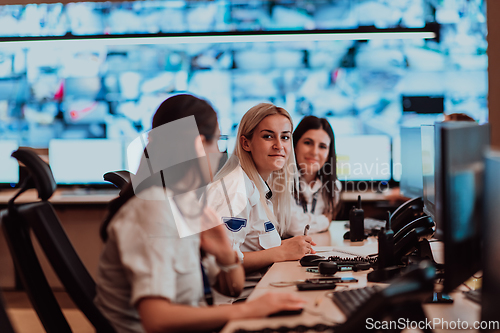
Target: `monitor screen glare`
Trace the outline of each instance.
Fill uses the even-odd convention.
[[[18,144],[16,140],[0,140],[0,161],[2,161],[0,164],[0,183],[14,184],[18,183],[19,179],[19,165],[17,160],[11,157],[12,152],[18,149]]]
[[[362,135],[358,136],[340,136],[336,137],[337,170],[337,176],[340,181],[387,181],[391,179],[391,144],[390,137],[382,135]]]
[[[402,127],[400,132],[401,138],[401,168],[402,170],[400,182],[400,188],[401,194],[409,198],[422,197],[423,193],[422,172],[421,141],[420,128],[410,128]]]

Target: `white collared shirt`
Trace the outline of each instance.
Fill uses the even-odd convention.
[[[216,211],[221,217],[226,227],[228,235],[232,243],[234,249],[243,261],[243,252],[257,251],[279,246],[281,245],[281,238],[274,223],[270,221],[263,206],[258,189],[239,165],[228,175],[222,179],[211,184],[207,192],[207,205]],[[270,200],[266,198],[266,203],[270,210],[273,211],[273,206]],[[264,188],[268,188],[267,184],[259,177]]]
[[[312,186],[307,185],[301,189],[303,195],[306,201],[306,210],[294,197],[292,200],[291,222],[286,234],[292,236],[303,235],[305,226],[309,224],[309,233],[316,233],[325,231],[328,229],[330,222],[324,214],[326,206],[323,196],[321,192],[323,184],[318,178]],[[341,184],[337,179],[335,183],[336,198],[334,204],[338,206],[340,195]],[[316,198],[316,203],[313,204],[314,198]]]
[[[182,216],[177,206],[166,200],[164,190],[159,187],[152,187],[141,192],[142,198],[135,196],[119,209],[107,229],[109,236],[100,258],[96,281],[96,305],[113,325],[117,332],[127,332],[140,333],[144,332],[136,307],[138,301],[145,297],[153,296],[168,299],[171,303],[192,306],[200,306],[205,304],[202,274],[200,263],[200,237],[198,233],[187,237],[180,237],[174,215]],[[213,256],[207,256],[203,263],[213,285],[218,272]]]

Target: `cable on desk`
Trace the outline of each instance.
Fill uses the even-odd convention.
[[[472,290],[472,288],[466,284],[464,283],[461,284],[466,287],[467,288],[469,289],[467,290]]]

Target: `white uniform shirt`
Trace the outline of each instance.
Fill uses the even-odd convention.
[[[195,306],[204,305],[204,292],[200,261],[200,241],[199,234],[180,239],[172,213],[179,208],[169,205],[162,188],[153,187],[141,193],[141,198],[163,198],[159,200],[145,200],[135,197],[131,198],[117,213],[113,218],[107,229],[109,236],[101,256],[98,268],[96,305],[110,321],[118,332],[144,332],[136,307],[138,299],[149,296],[162,297],[174,303]],[[212,282],[218,271],[210,266]]]
[[[260,199],[260,193],[255,185],[246,174],[242,168],[239,166],[220,181],[215,182],[210,185],[207,194],[207,204],[216,211],[221,217],[226,226],[228,235],[233,245],[234,250],[238,253],[241,259],[243,259],[243,252],[257,251],[279,246],[281,245],[281,238],[274,224],[267,217],[266,212]],[[272,202],[266,198],[266,203],[271,211],[273,211]],[[264,188],[268,188],[267,184],[260,178]]]
[[[312,187],[308,185],[301,189],[306,202],[306,209],[293,197],[292,202],[291,222],[286,234],[292,236],[303,235],[305,226],[309,224],[310,228],[308,233],[316,233],[325,231],[328,229],[330,222],[327,217],[323,214],[325,210],[326,206],[324,199],[321,192],[323,184],[318,178]],[[335,183],[336,198],[334,204],[338,206],[340,195],[341,184],[337,179]]]

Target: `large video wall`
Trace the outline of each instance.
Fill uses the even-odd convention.
[[[129,141],[150,128],[151,118],[158,104],[172,94],[186,91],[208,99],[218,110],[222,133],[234,137],[238,123],[243,113],[258,102],[270,101],[286,108],[298,123],[302,116],[312,114],[330,119],[336,135],[384,134],[397,139],[400,125],[416,125],[441,119],[442,114],[422,114],[426,109],[413,110],[402,104],[405,96],[429,96],[441,98],[444,113],[465,112],[481,122],[487,121],[487,53],[485,7],[483,0],[373,0],[231,1],[227,0],[197,1],[180,0],[176,1],[145,1],[114,3],[92,3],[46,4],[0,7],[0,36],[7,37],[0,41],[0,139],[16,139],[22,146],[47,147],[51,139],[109,138]],[[417,29],[433,23],[439,24],[438,39],[345,40],[288,42],[211,43],[206,40],[175,44],[108,45],[104,42],[69,43],[65,40],[54,42],[32,42],[29,38],[40,36],[87,36],[125,34],[169,34],[250,31],[288,30],[292,33],[303,30],[356,29],[363,27]]]

